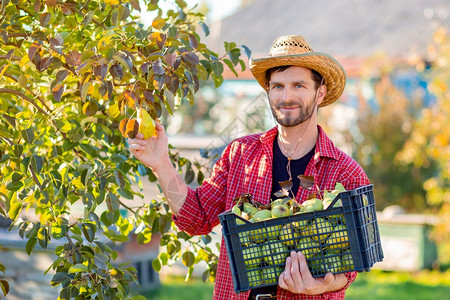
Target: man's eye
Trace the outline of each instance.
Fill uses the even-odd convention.
[[[273,84],[272,89],[279,89],[283,86],[279,85],[274,85]]]
[[[298,84],[297,83],[296,88],[302,88],[304,86],[300,84]]]

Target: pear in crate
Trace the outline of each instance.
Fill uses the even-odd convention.
[[[231,212],[237,215],[237,216],[241,216],[241,211],[238,205],[234,205],[232,208]],[[236,224],[239,225],[245,224],[245,222],[240,219],[236,218]]]
[[[276,284],[278,281],[279,276],[284,270],[283,268],[279,267],[267,267],[261,270],[261,279],[263,284],[267,285],[272,284]]]
[[[333,224],[329,221],[321,217],[317,217],[310,225],[309,224],[305,231],[307,235],[310,235],[312,239],[313,239],[317,242],[324,243],[333,230]]]
[[[257,268],[260,264],[262,260],[262,255],[260,246],[259,246],[255,244],[251,244],[247,247],[242,249],[242,252],[245,265],[248,269],[252,269]]]
[[[308,237],[303,237],[298,240],[297,247],[297,249],[301,251],[307,260],[312,258],[321,251],[321,247],[320,244],[313,240],[312,238]]]
[[[341,258],[341,271],[350,271],[354,269],[353,260],[353,259],[352,255],[350,251],[346,251],[342,253]]]
[[[288,224],[284,224],[280,231],[280,233],[278,237],[279,240],[287,246],[290,247],[295,246],[298,239],[300,235],[297,231],[294,225],[290,223],[286,223]]]
[[[248,270],[247,273],[249,284],[250,287],[253,287],[261,285],[261,278],[260,271],[259,269],[256,269],[252,270]]]
[[[282,242],[278,241],[274,241],[261,246],[261,253],[263,257],[263,260],[269,264],[270,265],[280,265],[285,263],[286,259],[289,254],[289,251],[287,247]]]
[[[246,202],[243,205],[243,212],[244,212],[250,217],[248,218],[253,218],[254,216],[258,211],[258,209],[251,204],[252,203]]]
[[[344,249],[349,248],[349,241],[348,237],[347,228],[345,224],[340,224],[335,226],[333,232],[328,238],[326,243],[329,250],[330,249]]]
[[[288,206],[283,204],[279,204],[271,208],[271,214],[272,218],[278,218],[287,216],[291,215],[291,211],[290,211]]]
[[[325,259],[324,257],[324,265],[327,272],[336,273],[340,271],[342,267],[341,258],[339,252],[328,252],[326,255]]]
[[[318,211],[323,210],[323,204],[321,200],[317,198],[313,198],[303,202],[301,205],[303,208],[303,212],[307,212]]]

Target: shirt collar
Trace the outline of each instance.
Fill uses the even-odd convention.
[[[338,151],[334,144],[328,137],[324,131],[321,126],[317,125],[318,131],[319,132],[314,158],[315,160],[319,157],[326,157],[330,158],[337,159],[339,155]],[[266,145],[272,147],[273,143],[278,131],[276,126],[261,135],[260,138],[261,143]]]
[[[324,131],[321,127],[322,126],[317,125],[317,126],[319,133],[318,139],[316,145],[315,155],[314,157],[316,160],[319,156],[322,157],[326,157],[336,159],[338,159],[339,153],[338,149],[336,148],[334,144],[328,137]]]
[[[278,131],[276,126],[264,133],[260,136],[260,140],[262,144],[264,144],[272,146],[274,140],[277,135],[277,133]]]

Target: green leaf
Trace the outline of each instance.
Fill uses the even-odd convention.
[[[240,46],[243,48],[246,55],[249,60],[251,57],[251,51],[247,46],[243,45]]]
[[[95,237],[96,230],[96,226],[94,224],[90,223],[84,223],[82,226],[82,230],[85,237],[89,242],[93,242],[93,241]]]
[[[216,61],[211,64],[211,66],[213,71],[216,76],[221,76],[224,70],[223,65],[221,62],[217,61]]]
[[[39,156],[40,155],[33,154],[31,161],[32,167],[35,173],[40,174],[40,173],[42,169],[44,164],[44,160],[43,157]]]
[[[188,185],[192,183],[195,178],[195,174],[193,170],[192,169],[191,165],[189,165],[186,171],[185,176],[185,181],[187,185],[188,183]]]
[[[28,144],[32,144],[35,138],[34,132],[32,128],[29,128],[21,131],[22,136],[24,139]]]
[[[81,92],[81,98],[84,102],[85,100],[87,95],[89,91],[89,88],[92,86],[93,82],[91,81],[87,81],[82,85]],[[85,111],[85,107],[86,103],[85,104],[83,107],[83,112],[87,115]],[[88,103],[91,101],[87,102]],[[90,116],[89,114],[88,116]]]
[[[215,76],[213,76],[214,80],[215,88],[216,88],[220,87],[224,80],[222,76],[213,75]]]
[[[9,292],[9,283],[5,280],[0,280],[0,286],[4,295],[6,296]]]
[[[157,272],[160,272],[161,268],[162,264],[161,266],[161,260],[160,262],[159,258],[155,258],[154,260],[153,258],[152,265],[153,269]]]
[[[202,185],[203,181],[204,181],[205,175],[202,173],[204,172],[198,171],[197,180],[198,185]]]
[[[28,255],[31,255],[31,253],[33,250],[37,242],[37,238],[36,237],[32,237],[27,241],[26,246],[26,251]]]
[[[88,272],[88,267],[85,265],[81,263],[77,264],[76,264],[69,268],[68,273],[70,274],[82,272]]]
[[[80,143],[80,148],[87,154],[91,157],[94,158],[98,156],[98,149],[97,149],[91,145],[86,143],[82,143],[81,145]],[[91,168],[92,170],[92,167]]]
[[[81,55],[81,58],[80,59],[82,63],[89,59],[96,54],[95,53],[95,52],[91,50],[86,50],[88,51],[84,51]]]
[[[81,164],[78,169],[80,173],[81,181],[85,187],[86,186],[87,186],[89,182],[89,180],[93,170],[92,166],[85,164]],[[82,147],[83,151],[85,150]],[[81,148],[81,145],[80,146]]]
[[[18,82],[21,87],[26,88],[28,83],[28,81],[27,77],[23,74],[21,74],[18,78]]]
[[[186,250],[182,255],[182,263],[187,267],[191,267],[194,263],[195,259],[195,255],[190,251]]]
[[[240,49],[236,48],[235,48],[228,52],[228,54],[233,64],[234,65],[236,66],[239,62],[240,53]]]
[[[19,181],[20,182],[11,182],[7,184],[6,189],[11,190],[9,191],[15,192],[22,188],[23,184],[23,183]]]
[[[106,200],[107,206],[109,211],[115,211],[119,210],[119,199],[116,195],[112,193],[108,193],[107,198],[106,196]]]
[[[55,273],[51,280],[51,284],[52,286],[56,286],[66,280],[70,278],[66,272],[58,272],[56,273]]]
[[[205,270],[202,274],[202,280],[205,284],[209,279],[210,275],[210,270]]]
[[[211,236],[209,235],[202,235],[201,238],[204,244],[209,244],[212,240]]]
[[[56,119],[55,122],[56,127],[62,132],[66,132],[70,131],[72,127],[70,123],[65,119]]]
[[[238,76],[238,74],[235,69],[232,63],[229,59],[225,59],[223,60],[225,64],[226,63],[230,70],[234,73],[237,78]]]
[[[209,27],[203,22],[199,22],[206,37],[207,36],[210,34]]]
[[[124,176],[121,171],[116,169],[115,171],[114,169],[115,182],[116,180],[117,185],[121,188],[125,187],[126,182]]]
[[[49,238],[48,235],[48,229],[45,227],[41,227],[38,232],[37,237],[39,243],[42,248],[45,249],[47,248]]]
[[[6,268],[1,262],[0,264],[0,272],[6,273],[5,272]]]
[[[19,214],[22,208],[22,203],[20,202],[13,202],[15,203],[11,204],[10,209],[8,213],[10,219],[15,220]]]
[[[71,238],[76,240],[81,243],[83,243],[83,238],[80,236],[82,235],[74,234],[71,236]]]
[[[59,295],[58,300],[67,300],[71,299],[71,291],[69,287],[69,286],[65,287],[61,290],[61,291]]]

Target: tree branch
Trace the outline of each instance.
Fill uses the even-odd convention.
[[[45,111],[39,106],[37,104],[34,100],[19,92],[15,90],[6,88],[0,88],[0,94],[3,93],[8,93],[13,94],[22,98],[30,103],[40,112],[46,116],[49,116],[49,113]]]
[[[19,61],[22,59],[19,57],[13,56],[9,59]],[[8,57],[5,55],[0,55],[0,59],[5,59]]]
[[[135,211],[131,208],[129,207],[120,200],[118,200],[120,204],[121,205],[128,210],[134,214],[137,212]]]
[[[43,99],[38,95],[34,95],[33,91],[28,87],[26,87],[26,90],[31,94],[38,99],[41,104],[46,108],[49,113],[52,113],[52,111],[47,105]],[[10,78],[16,82],[19,80],[12,75],[5,73],[5,76]]]

